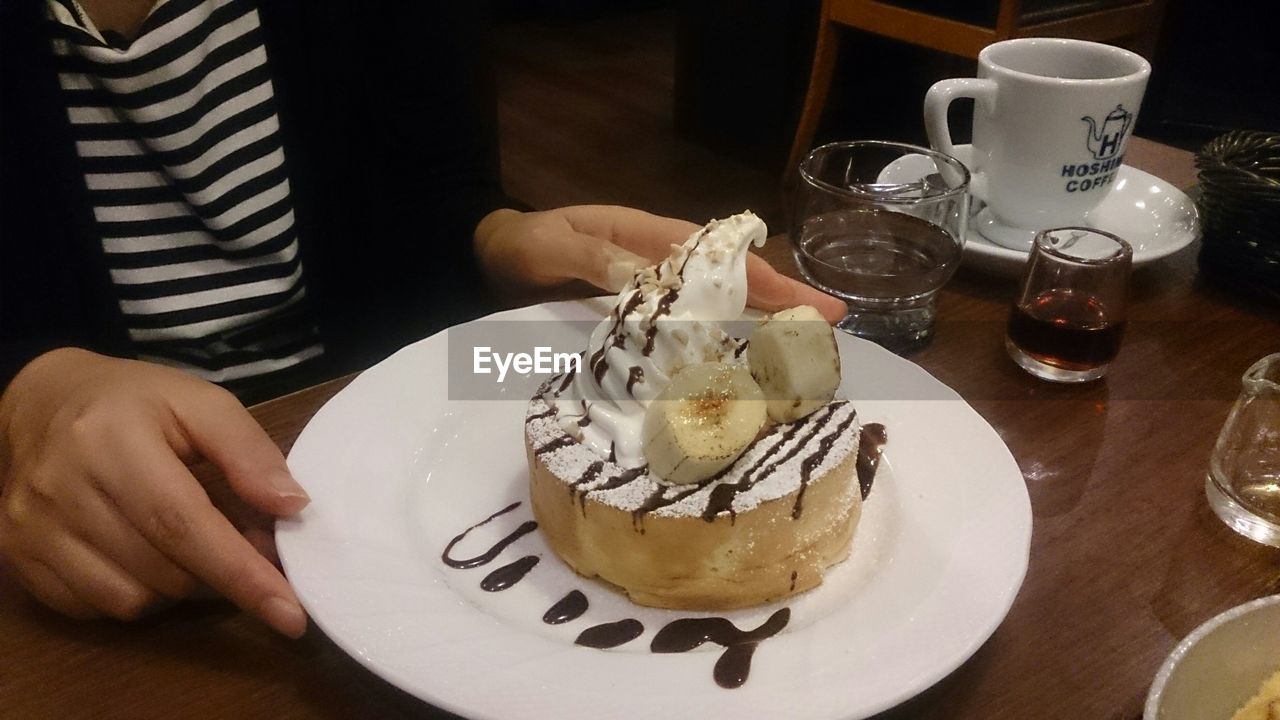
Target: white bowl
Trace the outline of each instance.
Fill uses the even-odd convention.
[[[1176,647],[1157,673],[1146,702],[1143,720],[1227,720],[1257,692],[1263,682],[1280,668],[1280,594],[1249,602],[1226,611],[1199,626]]]

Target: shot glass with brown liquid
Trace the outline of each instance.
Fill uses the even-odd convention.
[[[1011,311],[1006,338],[1006,348],[1014,361],[1034,376],[1050,381],[1068,383],[1085,382],[1103,377],[1119,351],[1124,331],[1132,250],[1128,243],[1112,234],[1084,227],[1067,227],[1042,231],[1036,237],[1026,266],[1025,277]]]

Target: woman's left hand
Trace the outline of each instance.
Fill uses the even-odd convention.
[[[475,231],[475,249],[483,271],[493,284],[516,294],[529,296],[579,280],[614,293],[622,288],[637,270],[669,256],[672,244],[681,244],[700,226],[684,221],[620,206],[586,205],[524,213],[507,209],[495,211],[482,220]],[[747,255],[748,305],[768,312],[805,304],[814,306],[833,324],[846,314],[845,302],[779,273],[757,255]]]

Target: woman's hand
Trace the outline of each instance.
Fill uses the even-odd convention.
[[[494,285],[526,295],[580,280],[613,293],[620,290],[638,268],[656,263],[670,254],[672,244],[681,244],[700,226],[684,221],[617,206],[571,206],[548,211],[524,213],[513,210],[497,210],[482,220],[475,233],[475,248],[482,267]],[[747,256],[748,305],[768,312],[803,304],[814,305],[832,323],[846,314],[845,302],[782,275],[753,253]]]
[[[278,448],[231,393],[179,371],[147,363],[111,358],[76,349],[58,349],[35,359],[18,374],[0,398],[0,546],[26,587],[39,599],[63,613],[77,617],[135,618],[165,599],[183,598],[205,584],[287,636],[298,637],[306,631],[306,617],[284,576],[217,510],[186,464],[201,457],[221,467],[233,492],[256,509],[278,516],[294,514],[309,502],[307,495],[293,479]]]

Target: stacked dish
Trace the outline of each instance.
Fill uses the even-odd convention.
[[[1231,131],[1211,141],[1196,156],[1201,192],[1198,202],[1203,224],[1203,243],[1200,256],[1201,267],[1207,274],[1275,300],[1280,300],[1280,134],[1252,131]]]

